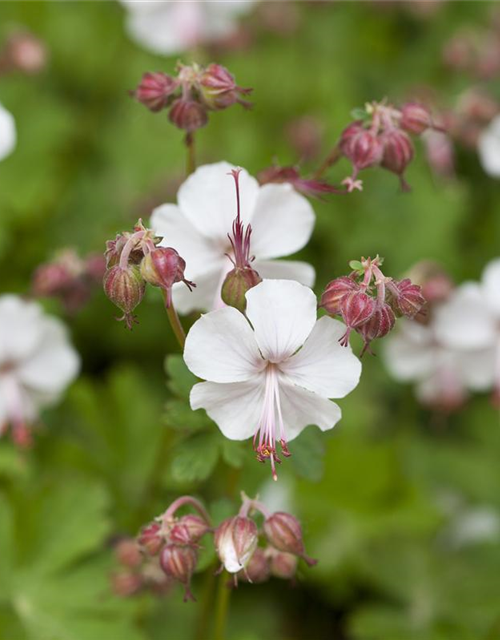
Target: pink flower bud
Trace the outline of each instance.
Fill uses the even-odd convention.
[[[142,530],[137,539],[139,545],[146,553],[152,556],[158,554],[165,541],[160,524],[156,522],[153,522],[142,529]]]
[[[198,559],[197,551],[191,546],[183,546],[175,544],[168,544],[162,550],[160,556],[160,565],[167,576],[172,578],[184,585],[185,589],[185,594],[184,601],[190,600],[196,600],[190,591],[190,581],[196,567]]]
[[[43,70],[47,62],[47,51],[44,42],[29,32],[19,32],[10,36],[5,46],[5,54],[8,65],[12,68],[27,74],[36,74]]]
[[[178,544],[182,544],[187,545],[192,544],[196,544],[210,529],[205,520],[198,516],[190,514],[180,518],[179,521],[174,524],[169,533],[169,540]]]
[[[74,281],[74,274],[69,271],[66,265],[57,262],[40,265],[34,273],[32,287],[34,295],[39,296],[49,296],[56,295],[71,286]]]
[[[143,587],[143,580],[140,574],[126,571],[124,572],[117,573],[111,576],[111,588],[114,594],[120,597],[129,597],[137,593]]]
[[[132,94],[135,98],[153,112],[157,112],[168,106],[172,99],[172,94],[175,92],[179,85],[178,81],[163,72],[148,72],[143,75],[140,83]]]
[[[266,582],[270,576],[270,566],[265,550],[257,546],[245,570],[243,570],[238,573],[238,577],[245,581],[256,584]]]
[[[326,310],[329,315],[337,315],[341,314],[341,304],[343,300],[348,294],[359,290],[359,285],[351,278],[347,276],[342,276],[331,281],[326,287],[321,297],[320,306]]]
[[[388,287],[393,297],[395,305],[395,310],[406,317],[413,318],[420,312],[426,303],[421,287],[412,283],[410,279],[406,278],[399,282],[393,281]]]
[[[304,559],[309,566],[312,566],[318,562],[306,555],[302,535],[302,530],[299,522],[293,515],[283,512],[275,512],[264,521],[264,532],[270,544],[278,550],[298,556]]]
[[[401,185],[403,190],[410,190],[403,177],[404,172],[413,158],[414,152],[413,144],[407,133],[399,129],[393,128],[382,132],[381,139],[383,146],[382,166],[400,177]]]
[[[142,561],[142,557],[136,541],[132,539],[126,539],[119,541],[115,548],[115,554],[119,563],[125,566],[133,568],[139,566]]]
[[[141,274],[145,281],[154,286],[159,287],[167,292],[166,303],[168,308],[171,304],[171,293],[173,285],[178,282],[184,282],[189,289],[195,286],[192,282],[188,281],[184,278],[185,262],[179,255],[175,249],[159,247],[154,249],[144,257],[141,263]]]
[[[363,338],[364,342],[364,346],[362,354],[369,348],[371,341],[377,338],[381,338],[391,331],[395,323],[395,315],[389,304],[384,302],[380,303],[377,303],[373,315],[363,324],[357,327],[356,330]]]
[[[130,265],[124,269],[117,265],[107,270],[103,279],[104,290],[108,298],[119,308],[124,312],[123,318],[118,319],[125,321],[127,327],[131,329],[135,319],[132,313],[133,311],[141,301],[145,292],[145,283],[141,275],[139,267],[135,265]]]
[[[294,554],[278,551],[272,553],[270,560],[271,562],[271,573],[273,576],[281,579],[290,580],[294,578],[296,574],[298,563],[298,558]]]
[[[376,301],[362,291],[355,291],[343,297],[341,304],[341,311],[342,317],[347,327],[347,331],[340,340],[341,346],[347,346],[349,343],[349,337],[352,329],[360,326],[369,320],[376,308]]]
[[[432,119],[429,110],[424,106],[417,103],[406,103],[401,109],[402,117],[401,115],[400,125],[404,130],[415,135],[419,135],[432,126]]]
[[[246,517],[237,516],[229,518],[222,522],[215,532],[215,545],[217,554],[226,570],[231,573],[237,573],[241,570],[246,568],[257,546],[258,540],[258,532],[257,527],[254,521]]]
[[[234,307],[243,313],[246,308],[246,293],[253,287],[260,283],[262,280],[258,273],[249,266],[244,268],[235,268],[228,273],[224,281],[221,291],[221,298],[226,305]]]
[[[191,99],[178,98],[173,103],[169,113],[169,120],[177,127],[191,133],[200,128],[204,127],[208,121],[208,117],[206,109],[199,103]]]
[[[216,64],[210,64],[201,75],[199,82],[200,86],[200,95],[205,105],[212,110],[220,110],[231,106],[237,102],[249,108],[252,104],[241,99],[240,94],[245,95],[251,93],[252,89],[247,89],[237,86],[231,73],[223,66]]]
[[[341,136],[340,143],[340,147],[343,154],[351,161],[354,166],[356,176],[358,171],[381,163],[383,152],[383,147],[379,138],[376,134],[369,130],[364,128],[360,122],[355,122],[345,129]]]
[[[84,264],[85,275],[92,281],[96,283],[101,282],[104,276],[106,269],[106,262],[105,257],[101,254],[91,254],[86,257]]]

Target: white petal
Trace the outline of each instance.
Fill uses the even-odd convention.
[[[323,431],[333,428],[341,417],[341,411],[338,405],[333,402],[305,389],[296,386],[281,378],[280,383],[280,395],[282,412],[287,442],[291,441],[300,434],[303,429],[309,425],[316,425]]]
[[[246,314],[254,328],[257,342],[264,357],[272,362],[281,362],[293,354],[305,341],[311,332],[316,321],[316,314],[317,300],[312,290],[296,282],[288,280],[265,280],[246,293],[247,305]]]
[[[197,384],[193,387],[190,397],[191,408],[195,410],[201,408],[205,409],[210,418],[217,424],[224,436],[233,440],[243,440],[253,435],[258,427],[264,399],[264,380],[260,376],[246,382],[223,384],[207,382]]]
[[[29,355],[36,346],[40,338],[41,330],[42,309],[37,303],[27,302],[15,295],[2,295],[0,299],[0,362],[11,364]]]
[[[470,390],[477,391],[486,391],[493,388],[496,382],[495,377],[497,359],[500,355],[498,350],[489,348],[480,350],[474,350],[461,352],[457,352],[456,358],[457,362],[455,366],[459,372],[464,383]]]
[[[186,262],[186,270],[185,275],[187,279],[194,279],[199,275],[216,269],[220,266],[221,270],[226,258],[218,246],[210,239],[202,235],[189,221],[178,206],[171,204],[166,204],[154,209],[151,219],[151,226],[157,235],[164,237],[159,246],[174,248]]]
[[[255,206],[255,211],[252,218],[252,237],[251,250],[258,259],[286,256],[298,251],[306,245],[312,233],[315,221],[315,216],[312,207],[307,199],[295,191],[290,184],[268,184],[261,187]]]
[[[465,283],[456,289],[447,301],[438,307],[435,312],[435,325],[437,338],[444,345],[453,349],[478,349],[485,348],[495,343],[497,334],[496,321],[488,306],[480,286],[475,283]]]
[[[173,302],[178,312],[182,314],[187,314],[193,311],[210,311],[214,309],[214,301],[218,299],[220,295],[222,269],[215,268],[194,277],[195,287],[191,292],[184,283],[178,283],[173,286]]]
[[[232,224],[237,212],[235,183],[230,171],[236,168],[225,161],[213,164],[201,166],[181,185],[178,195],[178,203],[183,212],[200,233],[217,241],[223,254],[230,248],[227,234],[231,232]],[[252,217],[259,190],[258,182],[243,169],[239,175],[241,211],[241,218],[244,223],[248,223]]]
[[[383,352],[385,363],[393,377],[401,381],[412,381],[430,375],[435,365],[435,347],[433,347],[433,333],[430,327],[421,325],[417,322],[401,320],[399,329],[392,335],[388,336],[384,342],[384,348]]]
[[[303,387],[326,398],[342,398],[350,392],[357,386],[361,373],[361,364],[358,358],[354,356],[350,347],[344,347],[339,344],[339,340],[344,334],[347,328],[341,322],[325,316],[318,320],[302,348],[287,360],[280,364],[280,369],[293,384]]]
[[[29,389],[52,395],[58,395],[77,375],[80,365],[80,358],[69,342],[64,325],[58,320],[54,318],[43,318],[41,335],[39,344],[35,351],[23,362],[17,367],[17,375],[22,384]]]
[[[195,375],[212,382],[225,383],[246,381],[265,367],[265,361],[261,358],[252,330],[244,316],[238,311],[231,307],[226,307],[202,316],[191,328],[186,339],[184,358],[188,367]]]
[[[491,122],[485,131],[480,135],[478,143],[478,151],[481,164],[485,172],[492,177],[500,177],[500,116],[496,116]]]
[[[12,152],[16,145],[17,137],[15,123],[14,119],[11,113],[9,112],[0,104],[0,161],[6,157]]]
[[[482,279],[482,288],[488,304],[491,309],[498,319],[500,319],[500,259],[495,259],[487,265],[484,271]]]
[[[277,279],[294,280],[308,287],[313,287],[315,280],[315,270],[310,264],[300,261],[276,260],[255,260],[252,264],[253,268],[257,271],[262,279]]]

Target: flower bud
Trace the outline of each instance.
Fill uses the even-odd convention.
[[[131,539],[125,539],[120,541],[119,541],[115,548],[115,554],[118,562],[124,566],[131,567],[131,568],[139,566],[142,561],[142,557],[136,541]]]
[[[385,301],[381,303],[377,303],[373,315],[363,324],[356,328],[356,331],[363,337],[364,343],[362,354],[369,348],[371,341],[377,338],[381,338],[391,331],[395,323],[395,316],[393,310]]]
[[[189,599],[196,600],[190,591],[190,581],[196,567],[198,559],[197,551],[191,546],[183,546],[175,544],[168,544],[162,550],[160,556],[160,565],[167,576],[173,578],[185,586],[185,593],[184,602]]]
[[[96,283],[101,282],[104,276],[106,269],[106,260],[102,254],[89,254],[85,259],[84,266],[84,270],[85,274],[91,281]]]
[[[422,309],[426,303],[421,287],[412,283],[410,279],[406,278],[399,282],[393,281],[389,288],[394,300],[394,310],[407,317],[414,318]]]
[[[364,128],[360,123],[354,123],[345,129],[341,137],[340,143],[340,147],[344,155],[351,161],[355,168],[355,172],[378,164],[382,161],[383,147],[379,138],[376,134],[369,130]]]
[[[342,276],[331,281],[326,287],[324,292],[323,292],[319,306],[323,308],[331,315],[337,315],[341,314],[341,304],[343,299],[350,293],[359,290],[359,285],[351,278],[347,276]]]
[[[190,514],[180,518],[179,521],[174,524],[169,533],[169,540],[178,544],[182,544],[187,545],[192,544],[196,544],[210,529],[204,519],[196,515]]]
[[[157,112],[168,106],[172,98],[172,95],[178,87],[178,81],[163,72],[148,72],[143,75],[140,83],[132,94],[135,98],[153,112]]]
[[[142,530],[137,539],[138,543],[146,553],[152,556],[158,554],[165,541],[162,532],[161,526],[158,522],[153,522],[142,529]]]
[[[121,254],[126,244],[131,237],[131,233],[125,232],[121,234],[118,234],[114,240],[110,240],[106,242],[106,249],[105,253],[106,265],[109,268],[118,264],[120,259]],[[132,264],[139,264],[144,256],[142,249],[138,248],[134,248],[131,252],[127,261]]]
[[[46,48],[42,40],[41,40],[31,33],[27,32],[19,32],[10,36],[7,41],[5,47],[5,55],[8,65],[12,68],[27,74],[36,74],[43,70],[46,65],[48,56]]]
[[[171,293],[173,285],[178,282],[183,282],[190,288],[196,285],[184,279],[185,261],[179,255],[175,249],[171,248],[158,247],[146,255],[141,263],[141,274],[145,281],[154,286],[159,287],[165,290],[167,295],[166,300],[167,307],[171,306]]]
[[[376,304],[375,300],[365,293],[361,291],[353,291],[344,297],[341,304],[341,311],[343,319],[348,328],[355,328],[366,322],[373,314],[375,310]]]
[[[145,283],[141,275],[139,267],[130,264],[126,269],[116,265],[106,271],[103,282],[106,295],[114,304],[124,312],[124,316],[119,320],[125,320],[127,326],[130,330],[134,321],[133,311],[141,301],[145,292]]]
[[[184,130],[188,133],[191,133],[207,124],[208,120],[208,116],[205,108],[200,104],[194,100],[190,99],[178,98],[173,103],[169,113],[169,120],[177,127]]]
[[[309,566],[312,566],[318,562],[306,555],[303,542],[301,526],[298,520],[290,514],[283,512],[275,512],[264,521],[264,532],[270,544],[278,550],[298,556],[304,559]]]
[[[224,303],[229,306],[234,307],[243,313],[246,308],[246,293],[253,287],[260,283],[262,280],[258,273],[250,267],[236,268],[232,270],[227,274],[222,287],[221,293],[221,297]]]
[[[140,574],[126,571],[124,572],[117,573],[111,576],[111,588],[114,594],[120,597],[129,597],[137,593],[143,587],[143,580]]]
[[[271,566],[270,570],[273,576],[281,579],[290,580],[294,578],[296,574],[298,562],[297,556],[289,553],[278,551],[272,553],[270,560]]]
[[[424,106],[417,103],[406,103],[401,109],[401,115],[400,126],[409,133],[419,135],[432,126],[432,119],[429,110]]]
[[[256,584],[266,582],[270,576],[270,566],[265,550],[257,546],[246,568],[238,573],[238,577],[245,581]]]
[[[408,190],[409,188],[402,175],[413,158],[414,152],[413,144],[408,135],[400,129],[392,128],[382,133],[381,138],[383,146],[383,155],[381,163],[383,167],[399,176],[403,190]]]
[[[248,108],[251,104],[241,99],[240,94],[247,94],[251,93],[252,89],[245,89],[237,86],[231,73],[223,66],[216,64],[210,64],[201,75],[199,80],[201,97],[205,105],[212,110],[220,110],[231,106],[237,102]]]
[[[229,518],[222,522],[215,532],[215,545],[217,554],[226,570],[231,573],[237,573],[241,570],[246,568],[257,546],[258,540],[258,532],[257,527],[254,521],[246,517],[237,516]]]

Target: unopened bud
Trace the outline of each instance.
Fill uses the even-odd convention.
[[[130,330],[134,321],[133,311],[141,301],[145,292],[145,283],[141,275],[139,267],[130,265],[124,269],[117,265],[106,271],[103,282],[106,295],[114,304],[124,312],[124,316],[119,320],[125,320],[127,326]]]
[[[265,550],[257,546],[245,570],[243,570],[238,573],[238,577],[245,581],[256,584],[266,582],[270,576],[270,565]]]
[[[245,95],[251,93],[252,89],[245,89],[236,85],[234,78],[230,72],[223,66],[216,64],[210,64],[201,75],[200,80],[200,95],[205,105],[212,110],[220,110],[231,106],[237,102],[248,108],[251,104],[241,99],[240,94]]]
[[[117,573],[111,576],[111,587],[114,594],[120,597],[129,597],[137,593],[143,587],[143,581],[141,575],[131,572],[123,572]]]
[[[172,248],[157,247],[145,256],[141,263],[141,274],[145,281],[154,286],[162,288],[166,292],[167,296],[166,301],[167,307],[171,305],[171,293],[173,285],[178,282],[184,282],[190,290],[195,285],[184,278],[184,272],[186,264],[183,258],[179,256],[176,250]]]
[[[221,298],[226,305],[234,307],[243,313],[246,308],[246,293],[253,287],[260,283],[262,280],[258,273],[250,267],[244,268],[236,268],[232,270],[227,274],[222,287],[221,294]]]
[[[395,324],[395,316],[393,311],[389,304],[384,302],[376,304],[376,308],[372,316],[363,324],[356,328],[356,331],[363,337],[364,343],[363,353],[368,349],[370,344],[374,339],[383,337],[392,330]]]
[[[353,291],[344,297],[342,301],[341,308],[342,316],[345,323],[349,328],[355,328],[366,322],[374,313],[376,304],[374,299],[365,293],[360,291]]]
[[[294,578],[296,574],[298,562],[298,557],[292,554],[280,551],[274,551],[271,555],[270,561],[271,567],[271,573],[273,576],[281,579],[290,580]]]
[[[324,308],[330,315],[337,315],[341,313],[341,304],[343,299],[350,293],[359,290],[359,285],[351,278],[347,276],[342,276],[330,282],[326,287],[322,295],[320,303],[320,307]]]
[[[35,74],[43,70],[47,62],[47,51],[45,45],[39,38],[28,32],[19,32],[10,36],[5,46],[5,55],[10,66],[15,69],[27,74]]]
[[[85,275],[92,281],[96,283],[102,281],[106,270],[106,262],[105,257],[101,254],[91,254],[86,257],[84,264]]]
[[[357,171],[379,164],[381,162],[383,153],[383,147],[378,136],[370,130],[366,129],[358,122],[351,125],[345,129],[341,137],[340,143],[340,147],[343,153],[352,163]]]
[[[136,541],[131,539],[125,539],[120,541],[119,541],[115,548],[115,554],[118,562],[124,566],[131,567],[131,568],[139,566],[142,561],[142,557]]]
[[[196,600],[190,591],[190,581],[196,567],[198,559],[197,551],[191,546],[183,546],[175,544],[168,544],[162,550],[160,556],[160,565],[167,576],[174,579],[184,585],[185,589],[185,602],[189,599]]]
[[[138,86],[132,94],[135,98],[153,112],[157,112],[168,106],[172,98],[173,91],[174,93],[179,85],[178,81],[163,72],[149,72],[144,74]]]
[[[196,515],[190,514],[180,518],[179,521],[174,524],[169,533],[169,540],[178,544],[190,545],[188,544],[196,544],[210,529],[208,525],[204,519]]]
[[[432,119],[429,110],[424,106],[417,103],[407,103],[401,109],[401,115],[400,126],[409,133],[420,135],[429,128],[432,127]]]
[[[257,546],[258,540],[258,532],[257,527],[254,521],[246,517],[237,516],[229,518],[222,522],[215,532],[215,545],[218,556],[226,570],[230,573],[237,573],[241,570],[246,568]]]
[[[403,177],[404,172],[413,158],[414,152],[413,144],[407,133],[400,129],[392,128],[382,133],[381,138],[383,145],[383,155],[381,163],[383,167],[399,176],[403,190],[408,190],[409,188]]]
[[[299,521],[293,516],[285,512],[275,512],[264,521],[264,532],[270,544],[278,550],[298,556],[304,559],[309,566],[315,565],[317,561],[309,557],[305,552],[302,534],[302,530]]]
[[[206,109],[199,103],[191,99],[178,98],[173,103],[169,113],[169,120],[177,127],[184,130],[189,134],[200,128],[206,125],[208,121],[208,117]]]
[[[165,541],[162,532],[160,523],[153,522],[142,529],[141,533],[139,535],[137,540],[142,549],[149,555],[153,556],[158,554]]]
[[[395,310],[406,317],[413,318],[420,312],[426,303],[421,287],[412,283],[410,279],[406,278],[399,282],[393,281],[389,288],[393,297]]]

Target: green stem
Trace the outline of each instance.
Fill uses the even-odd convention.
[[[178,342],[183,351],[185,343],[186,336],[184,330],[177,313],[173,303],[167,304],[167,296],[166,292],[162,290],[164,296],[167,315],[173,331]]]
[[[196,167],[195,144],[194,132],[186,133],[185,144],[186,142],[187,152],[186,175],[188,176],[195,171]]]
[[[213,598],[215,578],[215,567],[211,566],[207,569],[204,583],[203,594],[200,604],[200,609],[194,636],[195,640],[206,640],[209,634],[209,626],[212,615],[213,607]]]
[[[227,587],[228,575],[224,570],[219,577],[215,606],[215,616],[213,640],[225,640],[225,636],[231,591],[231,589]]]
[[[336,145],[326,158],[325,160],[316,172],[315,172],[313,177],[317,180],[321,178],[328,168],[332,166],[340,159],[341,155],[340,146]]]

